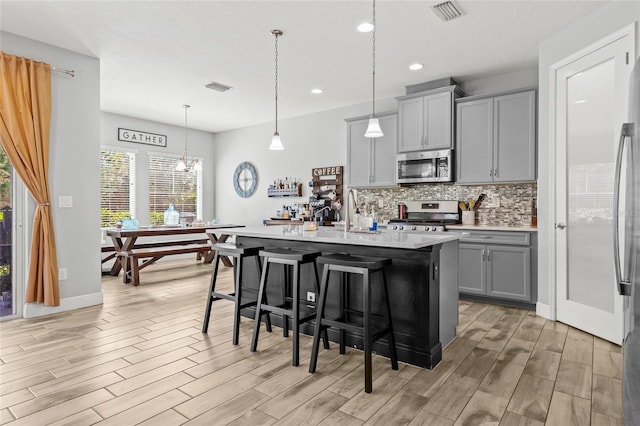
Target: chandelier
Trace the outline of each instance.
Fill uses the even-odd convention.
[[[202,169],[201,162],[197,159],[193,159],[189,162],[188,141],[187,111],[190,105],[183,105],[185,112],[185,148],[182,155],[178,161],[176,167],[176,171],[183,171],[188,172],[192,170],[194,171],[198,171]]]

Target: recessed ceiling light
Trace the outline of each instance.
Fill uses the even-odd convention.
[[[574,104],[580,104],[585,103],[588,101],[584,99],[580,99],[582,100],[578,100],[574,101]]]
[[[319,88],[313,88],[315,89],[311,89],[311,93],[316,94],[321,94],[323,93],[323,89]]]
[[[360,33],[361,32],[365,33],[373,31],[374,25],[368,22],[358,24],[357,29]]]
[[[409,66],[409,69],[414,71],[419,70],[421,70],[424,66],[423,64],[419,63],[414,63]]]

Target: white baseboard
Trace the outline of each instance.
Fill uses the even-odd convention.
[[[103,303],[103,296],[101,292],[81,296],[62,299],[60,301],[60,305],[55,307],[37,303],[25,303],[23,306],[23,318],[31,318],[63,312],[95,305],[99,305]]]
[[[551,310],[549,305],[538,302],[537,304],[536,302],[536,314],[547,319],[552,319]]]

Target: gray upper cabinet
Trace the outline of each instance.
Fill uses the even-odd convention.
[[[479,183],[536,181],[536,93],[534,89],[496,96],[466,98],[458,101],[456,108],[456,139],[457,173],[456,182],[461,183]]]
[[[371,139],[364,136],[368,123],[369,117],[362,117],[354,119],[347,119],[347,159],[348,187],[368,187],[395,186],[395,156],[397,128],[397,113],[377,115],[384,135],[379,138]]]
[[[473,182],[491,182],[493,177],[489,174],[493,164],[493,99],[482,99],[474,101],[458,103],[456,111],[457,126],[456,163],[456,181],[460,183]]]
[[[450,86],[444,91],[440,90],[427,92],[396,98],[398,102],[398,119],[399,123],[398,140],[398,152],[406,152],[424,150],[448,149],[453,148],[453,100],[456,86]]]

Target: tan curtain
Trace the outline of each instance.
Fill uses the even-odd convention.
[[[59,292],[57,259],[48,177],[49,163],[49,141],[51,114],[51,65],[0,52],[0,141],[14,169],[24,182],[36,203],[33,224],[29,274],[26,293],[26,302],[34,302],[43,303],[48,306],[58,306],[60,297]]]

